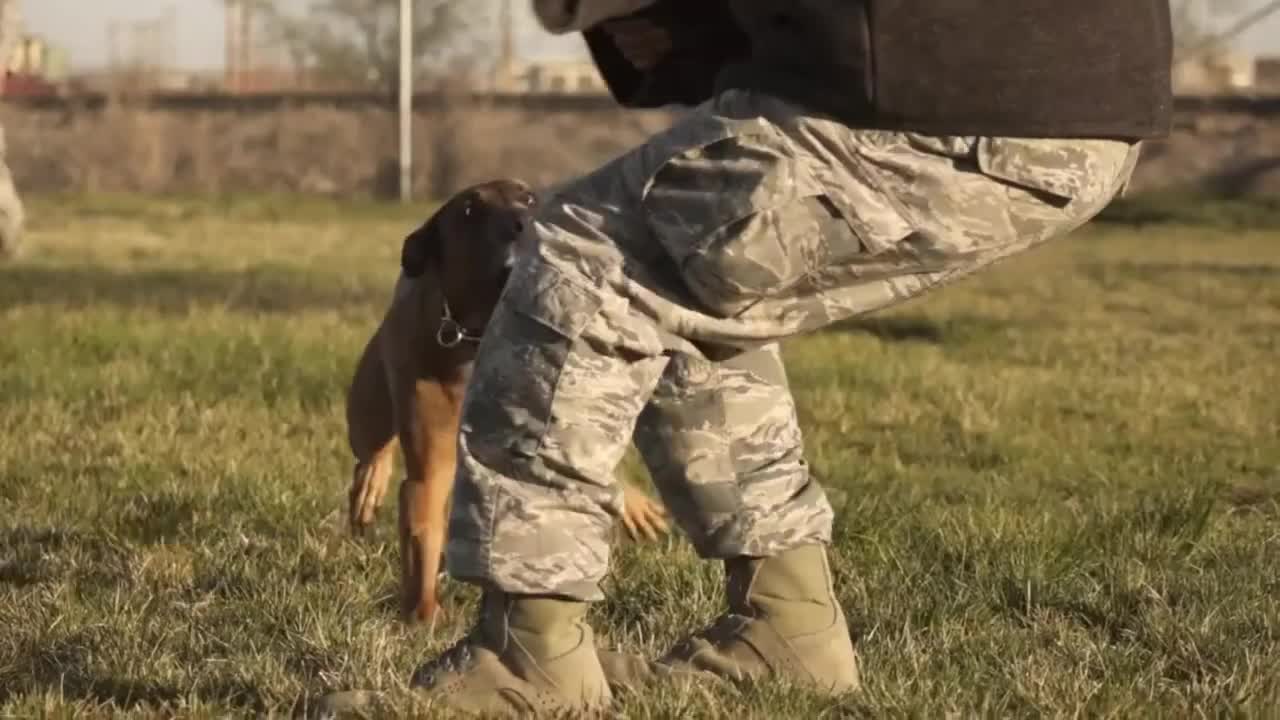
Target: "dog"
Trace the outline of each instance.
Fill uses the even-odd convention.
[[[441,611],[438,585],[456,463],[456,445],[462,404],[479,342],[522,248],[532,235],[525,232],[537,197],[528,185],[518,180],[506,179],[477,184],[459,192],[402,242],[401,271],[389,309],[362,352],[347,392],[346,409],[349,447],[355,459],[349,496],[349,521],[353,535],[362,535],[372,523],[386,493],[397,443],[406,469],[398,497],[398,519],[402,618],[409,622],[434,622]],[[636,488],[624,483],[623,525],[631,538],[654,540],[668,529],[665,511]]]

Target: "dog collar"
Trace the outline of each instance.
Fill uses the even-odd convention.
[[[440,346],[449,349],[456,347],[464,342],[479,343],[482,338],[483,330],[479,333],[472,332],[460,324],[453,317],[447,299],[442,294],[442,317],[436,336],[437,341]]]

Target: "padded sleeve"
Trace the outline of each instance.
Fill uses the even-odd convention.
[[[671,32],[674,47],[665,59],[650,71],[641,71],[629,63],[618,49],[607,32],[597,26],[584,29],[583,35],[593,59],[612,95],[619,104],[633,108],[650,108],[668,105],[695,105],[710,98],[714,92],[717,74],[726,64],[747,59],[750,49],[749,40],[735,21],[726,0],[660,0],[652,5],[631,15],[646,18]]]

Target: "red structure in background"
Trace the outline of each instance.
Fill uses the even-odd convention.
[[[0,96],[17,98],[50,97],[59,94],[59,87],[38,76],[6,72],[0,84]]]

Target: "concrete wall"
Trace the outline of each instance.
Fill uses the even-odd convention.
[[[330,195],[395,195],[398,143],[396,112],[375,108],[302,108],[236,112],[197,110],[95,110],[20,109],[0,106],[0,118],[8,135],[8,162],[23,192],[143,192],[147,193],[294,192]],[[438,197],[471,182],[513,174],[537,185],[549,185],[576,173],[588,171],[670,123],[666,113],[576,112],[536,112],[511,108],[490,110],[439,110],[419,113],[415,119],[415,187],[423,197]]]
[[[143,109],[0,105],[0,118],[8,133],[10,166],[24,192],[297,192],[338,195],[395,193],[396,114],[384,106],[288,107],[260,103],[241,109],[206,109],[198,106]],[[672,116],[664,112],[626,113],[605,104],[558,109],[437,105],[418,114],[415,126],[418,167],[415,185],[423,195],[443,195],[464,184],[501,175],[516,175],[541,186],[590,170],[669,124]],[[1181,108],[1172,138],[1149,146],[1132,189],[1136,194],[1162,188],[1198,185],[1228,193],[1280,193],[1280,108],[1252,103],[1227,108],[1220,104]]]
[[[1188,108],[1178,114],[1174,130],[1167,140],[1148,143],[1135,176],[1131,192],[1140,193],[1163,189],[1194,188],[1232,196],[1249,195],[1280,196],[1280,112],[1264,112],[1224,111],[1210,108],[1198,111]],[[1270,108],[1278,103],[1268,102],[1259,106]]]

